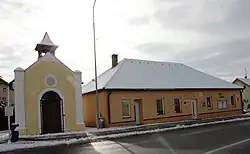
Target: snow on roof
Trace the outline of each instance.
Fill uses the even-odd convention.
[[[240,81],[244,83],[249,86],[250,86],[250,79],[246,78],[236,78],[236,81],[238,79]]]
[[[102,74],[98,78],[98,89],[146,89],[159,90],[182,89],[240,89],[241,87],[221,79],[199,71],[195,69],[181,63],[163,62],[150,61],[146,60],[128,59],[124,59],[115,67],[108,70]],[[95,82],[91,81],[82,87],[82,93],[84,94],[95,90]]]

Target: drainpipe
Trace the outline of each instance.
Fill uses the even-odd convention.
[[[108,115],[108,124],[111,124],[110,109],[110,99],[111,91],[108,91],[107,101]]]
[[[242,113],[244,113],[244,104],[242,94],[243,90],[241,88],[240,93],[241,103],[242,109]]]

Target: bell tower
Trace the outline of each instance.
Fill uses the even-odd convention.
[[[47,32],[46,32],[41,42],[37,44],[35,50],[38,51],[38,59],[48,52],[50,52],[54,57],[55,55],[55,50],[59,47],[53,43],[50,38]]]

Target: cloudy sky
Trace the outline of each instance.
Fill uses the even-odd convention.
[[[230,81],[237,77],[244,77],[244,68],[248,68],[250,73],[250,30],[250,0],[97,0],[96,9],[96,26],[98,73],[101,73],[111,66],[111,55],[115,53],[119,54],[119,59],[128,58],[134,58],[164,61],[181,62],[210,74],[224,79]],[[21,67],[26,68],[37,59],[37,54],[34,49],[36,44],[40,42],[45,32],[48,32],[53,42],[60,46],[56,51],[57,57],[74,70],[78,69],[83,72],[83,80],[85,83],[94,78],[93,47],[92,18],[92,10],[93,0],[0,0],[0,74],[9,82],[13,77],[13,70],[17,67]]]

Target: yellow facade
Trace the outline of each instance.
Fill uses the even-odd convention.
[[[20,134],[27,135],[53,133],[84,130],[85,126],[83,120],[82,107],[81,84],[82,84],[81,73],[80,71],[73,71],[63,64],[60,60],[55,57],[55,51],[58,46],[54,45],[46,32],[41,43],[37,44],[35,49],[38,53],[38,57],[37,61],[25,70],[19,67],[15,69],[15,79],[14,83],[15,87],[15,101],[17,102],[15,105],[15,119],[19,126],[19,130]]]
[[[134,102],[137,98],[141,100],[140,107],[140,112],[142,119],[142,123],[151,123],[173,121],[178,121],[183,120],[192,119],[192,110],[190,101],[194,98],[197,102],[197,112],[198,118],[205,118],[234,115],[243,113],[242,112],[241,90],[202,90],[198,91],[188,90],[184,90],[180,91],[111,91],[108,98],[108,91],[103,91],[99,93],[100,105],[102,117],[105,119],[105,123],[107,127],[111,126],[120,125],[126,125],[135,124],[134,106]],[[88,93],[83,95],[84,118],[86,126],[91,126],[95,125],[95,93]],[[122,103],[121,103],[123,99],[130,100],[130,110],[131,116],[126,118],[122,118]],[[164,109],[165,113],[162,115],[157,115],[156,108],[156,98],[164,98]],[[174,98],[179,98],[181,103],[181,113],[175,113],[174,108]],[[218,109],[217,102],[218,100],[223,99],[227,100],[227,109]],[[211,97],[212,107],[208,108],[203,106],[202,105],[207,97]],[[231,105],[231,96],[234,96],[236,101],[236,106]]]
[[[60,63],[53,61],[42,61],[25,71],[25,107],[26,115],[25,113],[26,123],[26,127],[29,129],[26,129],[26,134],[36,134],[40,133],[38,119],[40,118],[38,115],[38,110],[40,103],[39,96],[42,90],[48,88],[44,83],[44,78],[45,80],[46,75],[51,74],[55,75],[57,82],[56,86],[54,87],[60,91],[64,97],[64,101],[65,123],[65,131],[69,131],[82,130],[84,127],[84,125],[77,125],[75,118],[76,113],[75,106],[76,99],[75,101],[75,93],[74,76],[73,72],[66,67]]]

